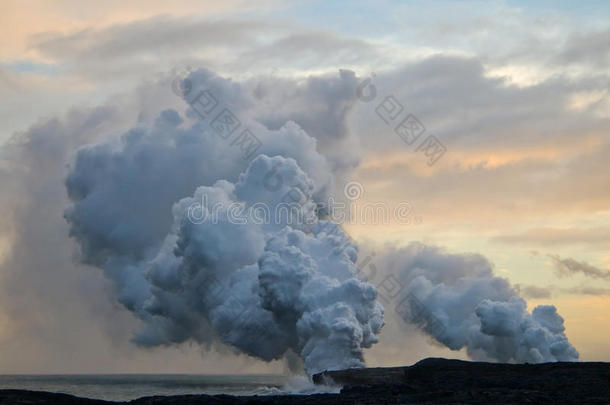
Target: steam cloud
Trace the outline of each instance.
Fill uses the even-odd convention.
[[[209,89],[245,122],[261,141],[260,154],[249,162],[244,160],[240,150],[212,132],[206,121],[200,120],[187,129],[177,111],[165,109],[150,128],[138,127],[125,134],[118,143],[102,143],[80,149],[66,183],[72,206],[64,213],[71,227],[71,234],[81,245],[84,262],[100,267],[115,284],[120,302],[144,321],[145,327],[134,339],[141,345],[164,345],[192,340],[206,345],[218,340],[266,361],[280,358],[291,350],[301,356],[308,374],[324,370],[364,366],[363,350],[375,343],[383,322],[383,309],[377,301],[374,286],[356,279],[356,246],[336,250],[347,238],[336,224],[317,220],[316,202],[325,199],[334,179],[327,159],[316,151],[316,141],[291,120],[274,131],[241,113],[249,101],[237,85],[201,69],[188,77],[195,86]],[[296,190],[302,198],[300,209],[287,214],[310,218],[305,229],[304,221],[292,221],[287,217],[274,224],[239,223],[230,220],[231,210],[253,211],[262,202],[272,209],[283,202],[282,197]],[[198,220],[192,221],[193,208],[200,210]],[[274,178],[273,188],[266,184],[270,173]],[[213,205],[214,215],[206,213]]]
[[[348,144],[352,153],[358,143],[348,135],[345,118],[356,96],[357,80],[352,72],[342,71],[338,79],[310,79],[305,88],[283,82],[279,87],[297,86],[283,93],[262,82],[252,91],[203,69],[189,74],[192,95],[206,88],[262,142],[255,156],[245,160],[239,148],[213,133],[208,121],[196,119],[191,126],[174,110],[164,110],[151,125],[139,125],[118,139],[80,148],[65,184],[72,204],[64,213],[72,235],[81,247],[83,262],[101,268],[114,283],[118,300],[145,324],[133,340],[143,346],[170,345],[192,340],[206,346],[221,342],[265,361],[299,355],[307,372],[364,366],[363,350],[375,343],[383,324],[383,312],[374,286],[357,278],[357,250],[338,225],[324,220],[315,207],[329,196],[335,184],[358,160],[357,156],[340,153]],[[565,337],[563,320],[553,306],[537,306],[530,314],[515,288],[503,279],[493,276],[492,266],[482,255],[450,255],[436,248],[415,243],[376,257],[383,272],[397,274],[406,291],[416,295],[443,328],[409,318],[437,341],[456,351],[465,347],[471,358],[519,362],[576,361],[578,353]],[[289,211],[289,215],[311,218],[311,222],[283,219],[276,223],[237,222],[229,220],[234,208],[252,214],[260,202],[274,210],[293,189],[302,197],[297,211]],[[320,105],[313,110],[298,103],[299,98]],[[271,100],[276,109],[261,106],[261,99]],[[297,96],[282,104],[284,94]],[[275,186],[267,186],[271,172]],[[196,118],[195,112],[189,111],[186,118]],[[215,206],[213,218],[207,207]]]
[[[525,301],[518,296],[518,289],[511,286],[507,280],[493,276],[492,266],[486,258],[477,254],[449,254],[436,247],[413,243],[406,247],[389,251],[381,257],[379,264],[387,271],[397,275],[405,290],[416,296],[429,314],[429,318],[407,315],[407,320],[412,320],[437,341],[453,350],[458,350],[465,347],[470,357],[482,360],[496,360],[504,362],[527,362],[534,363],[556,361],[577,361],[579,354],[564,335],[564,321],[553,305],[536,306],[530,314],[527,310]]]

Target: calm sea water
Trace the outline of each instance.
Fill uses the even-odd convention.
[[[293,377],[289,378],[279,375],[170,375],[130,374],[128,375],[0,375],[0,388],[12,388],[66,393],[82,397],[120,401],[135,399],[144,396],[163,395],[198,394],[264,395],[295,393],[309,394],[315,392],[319,392],[320,388],[312,385],[306,377]]]

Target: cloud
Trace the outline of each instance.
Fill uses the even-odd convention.
[[[602,296],[606,296],[610,295],[610,288],[596,287],[591,287],[582,286],[578,287],[575,287],[564,289],[564,292],[571,294],[583,295]]]
[[[60,188],[66,172],[65,164],[74,148],[94,140],[124,123],[125,117],[120,109],[109,105],[90,109],[73,110],[63,119],[54,119],[42,121],[23,133],[17,135],[0,149],[0,174],[3,186],[0,192],[0,207],[4,213],[1,232],[8,242],[9,249],[0,264],[0,295],[1,317],[7,321],[0,329],[2,372],[48,372],[84,369],[83,361],[96,363],[97,354],[91,348],[96,345],[100,352],[106,353],[111,342],[116,339],[115,354],[125,348],[121,342],[130,324],[128,317],[108,302],[105,280],[97,274],[85,271],[73,262],[74,246],[66,237],[68,228],[60,218],[68,198]],[[71,356],[76,352],[81,353],[80,362]]]
[[[569,64],[590,64],[599,68],[607,68],[610,63],[610,29],[591,32],[574,34],[569,37],[560,53],[555,58],[556,62]]]
[[[115,24],[104,28],[90,28],[68,34],[57,32],[40,33],[31,38],[31,45],[48,58],[59,60],[76,60],[86,58],[93,58],[92,62],[111,59],[124,58],[135,59],[147,55],[160,55],[159,52],[190,52],[197,46],[217,47],[230,46],[248,47],[256,43],[256,34],[272,25],[261,22],[230,20],[220,21],[200,20],[190,17],[173,17],[166,15],[132,22]]]
[[[580,295],[603,296],[610,295],[610,289],[602,287],[583,286],[569,287],[560,287],[555,285],[551,285],[546,287],[541,287],[533,285],[518,284],[515,286],[518,290],[520,295],[525,298],[538,300],[565,295]]]
[[[414,242],[404,247],[388,250],[376,256],[376,266],[384,270],[385,276],[378,285],[379,295],[386,298],[404,294],[406,299],[397,298],[398,304],[392,303],[405,321],[416,325],[435,340],[453,350],[465,349],[471,358],[482,360],[529,362],[556,361],[574,361],[578,359],[578,352],[569,342],[564,333],[563,319],[553,305],[539,305],[528,313],[526,303],[519,295],[519,286],[513,286],[505,279],[493,275],[492,264],[481,254],[451,254],[438,247]]]
[[[487,217],[482,226],[497,226],[497,222],[510,217],[511,227],[516,225],[514,218],[526,221],[543,213],[559,222],[568,215],[587,215],[593,211],[604,211],[610,203],[610,194],[605,184],[610,183],[610,174],[605,168],[610,142],[606,134],[609,120],[587,110],[574,111],[567,107],[571,94],[585,88],[601,88],[608,79],[598,76],[566,81],[556,77],[525,88],[509,85],[503,80],[487,77],[480,59],[437,56],[409,64],[397,70],[379,73],[372,80],[377,92],[376,100],[357,104],[349,122],[367,153],[355,176],[378,199],[395,202],[405,199],[405,183],[412,192],[408,197],[415,207],[423,207],[422,216],[428,217],[430,222],[449,220],[471,223],[473,218]],[[412,145],[408,145],[395,133],[395,128],[407,114],[413,114],[426,126],[426,132]],[[428,134],[434,134],[448,150],[433,167],[428,166],[426,157],[415,149]],[[403,110],[399,117],[387,125],[376,113],[376,109],[390,94],[401,103]]]
[[[525,298],[537,300],[551,298],[551,296],[558,297],[565,295],[578,295],[601,296],[610,295],[610,289],[602,287],[582,286],[584,285],[573,287],[560,287],[556,285],[550,285],[546,287],[541,287],[533,285],[521,284],[517,284],[516,287],[519,292],[519,294]]]
[[[512,86],[503,78],[487,77],[483,60],[478,57],[460,57],[438,54],[378,74],[372,82],[377,88],[378,97],[373,101],[363,104],[358,110],[362,119],[353,121],[362,129],[377,129],[383,137],[379,139],[368,139],[371,146],[399,145],[400,140],[393,132],[393,127],[387,125],[375,115],[374,109],[386,96],[393,95],[407,111],[417,116],[430,132],[460,148],[483,149],[505,146],[519,147],[545,144],[552,140],[556,143],[570,140],[575,143],[575,131],[581,136],[597,134],[601,136],[606,119],[601,119],[588,112],[566,111],[566,105],[572,93],[603,88],[607,82],[607,75],[592,75],[582,78],[567,80],[560,75],[548,79],[536,85],[525,87]]]
[[[610,227],[599,226],[601,227],[583,228],[533,228],[521,233],[515,234],[499,235],[491,238],[492,241],[496,242],[512,244],[524,244],[529,245],[534,244],[546,246],[558,246],[565,245],[584,244],[599,247],[607,247],[610,243]]]
[[[298,60],[303,69],[319,69],[321,60],[325,60],[324,64],[339,63],[343,66],[361,65],[364,60],[370,63],[379,58],[381,45],[374,45],[362,39],[343,37],[331,31],[305,31],[291,34],[277,39],[271,43],[263,45],[243,54],[242,58],[251,65],[262,63],[280,66],[286,66],[286,58]]]
[[[550,257],[557,272],[561,276],[566,276],[580,273],[588,277],[602,279],[610,279],[610,271],[598,268],[583,261],[578,261],[572,258],[566,258],[562,259],[559,255],[553,254],[549,254],[548,257]]]
[[[547,287],[540,287],[533,285],[518,284],[514,287],[516,287],[522,297],[526,298],[535,299],[551,298],[552,289]]]
[[[47,59],[63,65],[74,73],[88,77],[115,81],[118,75],[142,76],[142,71],[151,70],[157,72],[181,64],[205,62],[208,67],[222,72],[242,75],[245,68],[251,73],[269,72],[274,66],[286,71],[334,69],[338,66],[360,65],[361,61],[370,61],[379,57],[378,49],[363,39],[347,38],[333,32],[295,27],[285,24],[247,19],[208,19],[162,15],[146,19],[120,23],[100,28],[88,28],[71,33],[47,32],[34,35],[31,39],[31,46]]]

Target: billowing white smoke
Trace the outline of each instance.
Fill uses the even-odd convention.
[[[241,113],[249,101],[237,85],[202,70],[190,75],[195,88],[209,89],[261,141],[255,157],[245,156],[241,144],[214,133],[207,120],[198,120],[189,129],[175,110],[164,110],[151,128],[138,127],[123,135],[119,142],[94,145],[80,149],[66,183],[73,205],[64,213],[72,232],[82,249],[84,262],[100,267],[115,284],[119,301],[144,321],[145,327],[134,339],[141,345],[166,345],[193,340],[205,345],[219,341],[266,361],[277,359],[292,351],[301,357],[307,372],[364,366],[363,351],[377,341],[376,335],[383,325],[383,309],[377,301],[374,286],[356,279],[356,246],[343,247],[347,239],[337,224],[317,220],[316,203],[325,199],[333,181],[328,162],[316,149],[316,141],[292,121],[275,130],[271,130]],[[299,204],[280,209],[288,196]],[[261,217],[261,206],[273,214],[269,221]]]
[[[118,300],[141,319],[145,326],[133,339],[145,347],[195,341],[205,346],[221,342],[265,361],[299,354],[308,372],[363,366],[363,350],[375,343],[383,322],[383,311],[371,284],[357,280],[357,249],[336,224],[317,219],[316,204],[325,202],[336,178],[344,174],[358,157],[342,154],[345,145],[355,145],[346,134],[345,117],[358,85],[353,73],[343,71],[338,79],[312,80],[308,89],[281,82],[276,89],[268,83],[250,90],[200,69],[190,75],[190,98],[207,89],[219,103],[214,114],[202,119],[191,109],[187,114],[194,122],[188,125],[176,110],[164,110],[152,125],[137,126],[116,141],[80,148],[66,182],[72,205],[64,212],[73,237],[80,243],[83,262],[102,268],[115,285]],[[412,300],[407,300],[408,310],[400,309],[405,318],[451,349],[465,348],[474,359],[523,362],[577,360],[578,354],[565,337],[563,321],[553,306],[539,306],[529,313],[518,293],[506,280],[493,276],[491,264],[481,255],[451,255],[433,247],[415,244],[377,256],[375,265],[386,274],[395,274]],[[238,118],[242,126],[230,137],[215,133],[210,122],[224,107]],[[246,156],[239,133],[246,127],[261,143],[255,154]],[[283,93],[307,100],[304,106],[294,99],[282,105]],[[287,196],[298,205],[287,210],[275,209],[285,203]],[[273,215],[266,221],[264,208]],[[335,107],[322,105],[326,99]]]
[[[413,322],[437,341],[454,350],[466,348],[469,356],[475,359],[533,363],[555,361],[577,361],[579,354],[570,343],[564,333],[563,319],[552,305],[536,306],[530,314],[527,310],[525,302],[507,280],[493,276],[492,266],[486,258],[477,254],[449,254],[436,247],[413,243],[404,248],[392,250],[379,257],[378,265],[390,274],[395,274],[407,298],[399,303],[396,309],[409,322]]]
[[[363,350],[377,341],[376,335],[382,327],[383,309],[375,300],[376,294],[373,286],[355,279],[354,249],[351,257],[345,252],[335,252],[338,225],[314,220],[310,235],[305,233],[307,224],[290,215],[313,218],[315,205],[311,204],[312,182],[298,167],[294,159],[261,155],[255,159],[236,184],[221,180],[210,187],[198,187],[194,196],[180,200],[174,207],[174,224],[159,253],[148,265],[144,272],[150,284],[152,294],[143,304],[144,317],[149,320],[147,329],[135,338],[139,343],[155,345],[180,342],[187,338],[207,339],[201,335],[210,332],[201,326],[209,324],[222,341],[263,360],[279,359],[289,348],[300,355],[308,372],[363,366]],[[281,211],[277,206],[283,202],[276,195],[285,195],[292,189],[301,189],[308,198],[301,210],[287,211],[276,221],[255,221],[263,218],[255,212],[264,202],[272,213]],[[272,192],[264,190],[265,176],[273,169],[283,180],[282,188]],[[207,201],[199,221],[192,221],[188,212],[194,207],[200,208],[200,201]],[[247,221],[236,221],[234,217],[237,208]]]

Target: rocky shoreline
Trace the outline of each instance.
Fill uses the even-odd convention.
[[[610,404],[610,363],[592,362],[530,364],[503,364],[429,358],[407,367],[353,369],[327,372],[314,375],[313,379],[316,384],[332,383],[343,386],[339,394],[328,394],[265,396],[191,395],[145,397],[127,402],[113,402],[82,398],[64,394],[19,390],[0,390],[0,404],[77,404],[92,405],[111,404],[154,405],[175,404],[378,404],[521,404],[525,403],[586,404]]]

